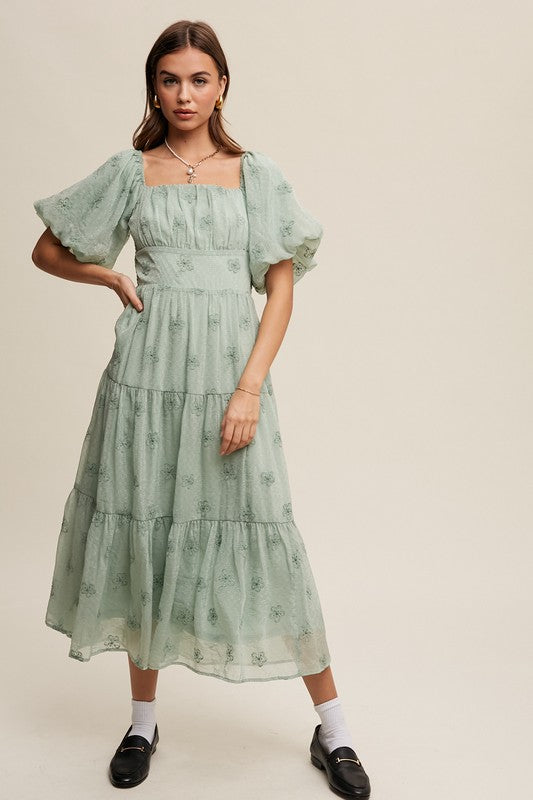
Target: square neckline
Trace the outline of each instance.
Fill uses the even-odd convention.
[[[164,187],[172,187],[176,186],[193,187],[202,186],[208,188],[213,188],[230,192],[242,192],[244,188],[243,163],[244,156],[248,153],[247,149],[240,157],[240,167],[239,171],[240,185],[237,187],[226,187],[218,184],[206,183],[164,183],[152,185],[148,185],[145,180],[143,150],[132,148],[133,152],[137,155],[141,182],[143,187],[148,190]]]

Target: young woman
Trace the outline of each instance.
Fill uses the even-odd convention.
[[[115,291],[125,307],[116,322],[114,353],[101,376],[73,487],[66,499],[45,623],[72,638],[69,656],[84,663],[97,653],[116,649],[127,652],[132,696],[132,720],[108,767],[113,786],[133,787],[146,778],[159,737],[155,711],[158,669],[180,663],[199,673],[234,682],[303,678],[319,717],[310,745],[311,763],[325,771],[330,788],[351,797],[368,797],[371,784],[353,748],[333,679],[321,605],[302,538],[294,520],[270,369],[291,318],[294,284],[313,268],[323,228],[297,201],[291,186],[273,159],[258,151],[241,149],[224,130],[221,109],[229,87],[229,69],[218,39],[209,24],[185,20],[169,26],[155,42],[146,60],[147,108],[130,148],[114,153],[91,174],[57,194],[35,201],[34,208],[47,227],[31,255],[36,266],[65,279],[107,286]],[[112,268],[130,233],[134,240],[137,284]],[[252,287],[268,296],[260,321],[251,294]]]

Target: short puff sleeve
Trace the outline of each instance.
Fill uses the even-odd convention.
[[[109,268],[113,267],[129,236],[129,220],[136,201],[139,188],[140,176],[134,148],[116,152],[86,177],[53,195],[34,201],[33,205],[36,212],[45,224],[78,261],[93,263]]]
[[[293,282],[294,284],[318,264],[314,257],[323,235],[322,225],[306,210],[300,205],[291,185],[276,162],[265,154],[258,151],[246,151],[243,161],[243,169],[249,226],[249,260],[253,286],[260,295],[266,293],[265,276],[270,265],[292,258],[293,262]]]

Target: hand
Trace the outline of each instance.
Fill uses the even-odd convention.
[[[221,444],[220,455],[228,454],[249,444],[255,434],[259,417],[260,401],[259,397],[240,390],[235,390],[230,399],[223,417],[221,425]]]
[[[125,308],[130,302],[139,311],[143,311],[143,305],[141,299],[137,296],[135,286],[130,278],[126,275],[122,273],[115,273],[115,279],[111,287],[119,296]]]

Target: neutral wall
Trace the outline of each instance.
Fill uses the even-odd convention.
[[[3,709],[2,784],[9,798],[115,797],[106,767],[130,720],[130,693],[125,655],[99,655],[86,665],[67,658],[68,640],[43,624],[64,500],[71,487],[99,376],[113,349],[113,324],[123,306],[108,289],[55,279],[33,266],[30,253],[43,228],[31,204],[84,176],[116,150],[131,146],[131,135],[143,115],[145,57],[159,32],[177,18],[206,19],[216,30],[229,59],[232,83],[224,114],[230,132],[244,147],[268,153],[281,165],[303,203],[325,226],[316,269],[296,286],[292,321],[272,370],[297,522],[312,562],[326,620],[337,688],[357,751],[371,778],[374,800],[521,795],[529,784],[531,667],[532,380],[531,367],[532,3],[525,2],[430,1],[250,3],[95,2],[88,4],[30,2],[3,7],[3,297],[2,488]],[[317,718],[302,680],[232,686],[176,666],[161,672],[157,693],[161,741],[146,788],[161,798],[196,797],[312,798],[329,795],[325,778],[308,761],[308,746]],[[130,240],[115,268],[133,276],[133,244]]]

